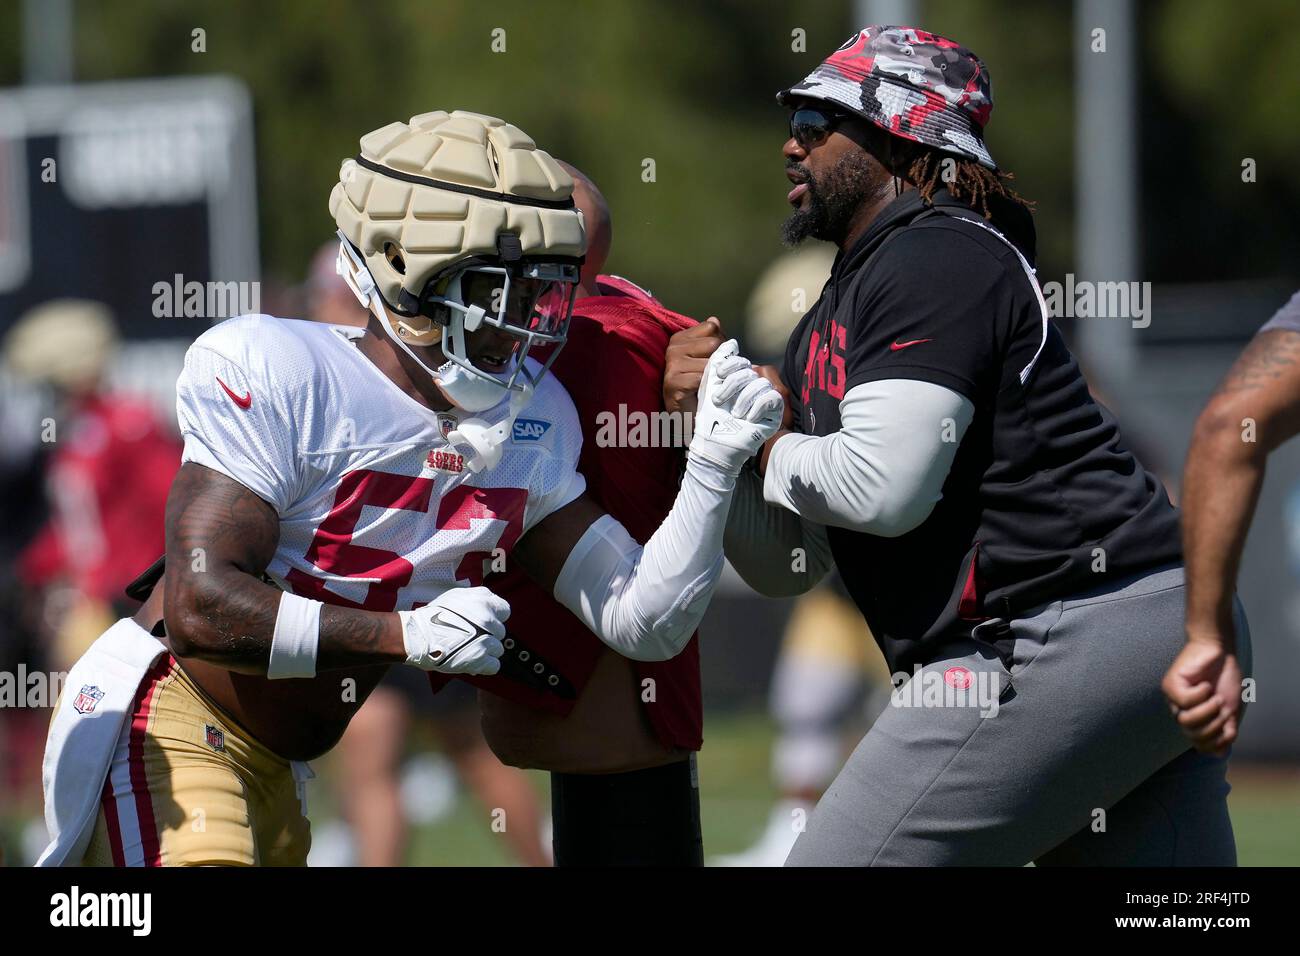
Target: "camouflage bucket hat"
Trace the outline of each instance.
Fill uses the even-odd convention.
[[[983,141],[983,131],[992,110],[991,85],[987,67],[974,53],[949,39],[911,27],[872,25],[855,34],[801,82],[777,94],[778,102],[785,107],[800,99],[823,100],[861,116],[892,134],[976,161],[993,170],[998,169]]]

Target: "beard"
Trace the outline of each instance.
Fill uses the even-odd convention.
[[[816,178],[806,171],[808,188],[806,204],[793,212],[781,227],[782,241],[793,247],[809,237],[840,244],[847,235],[853,218],[865,203],[878,201],[887,195],[891,179],[887,176],[882,177],[880,168],[865,150],[849,150],[831,169]]]

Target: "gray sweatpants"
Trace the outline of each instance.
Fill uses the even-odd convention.
[[[1237,855],[1227,808],[1226,760],[1190,751],[1160,691],[1161,677],[1184,643],[1184,576],[1181,566],[1141,576],[1038,609],[1010,624],[1015,646],[1009,671],[994,651],[972,639],[945,649],[901,687],[820,801],[786,861],[790,866],[951,865],[1235,865]],[[1250,673],[1250,644],[1245,618],[1239,603],[1235,609],[1242,666]]]

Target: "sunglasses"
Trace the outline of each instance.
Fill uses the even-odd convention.
[[[790,115],[789,128],[790,136],[805,150],[818,146],[842,123],[853,118],[851,115],[818,107],[805,106],[795,110]]]

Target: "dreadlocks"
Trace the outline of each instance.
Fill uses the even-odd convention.
[[[1000,197],[1020,205],[1032,212],[1035,204],[1018,195],[1008,183],[1015,178],[1012,174],[991,170],[977,162],[895,136],[870,123],[866,129],[863,146],[894,175],[909,182],[916,187],[924,204],[930,205],[937,190],[946,189],[955,198],[965,203],[987,220],[992,218],[989,203],[991,197]]]
[[[1012,174],[991,170],[977,162],[928,149],[922,149],[907,166],[903,176],[918,189],[921,199],[928,205],[938,189],[946,188],[952,196],[964,202],[987,219],[992,219],[988,201],[991,196],[999,196],[1016,203],[1032,211],[1035,204],[1022,198],[1008,183],[1015,178]]]

